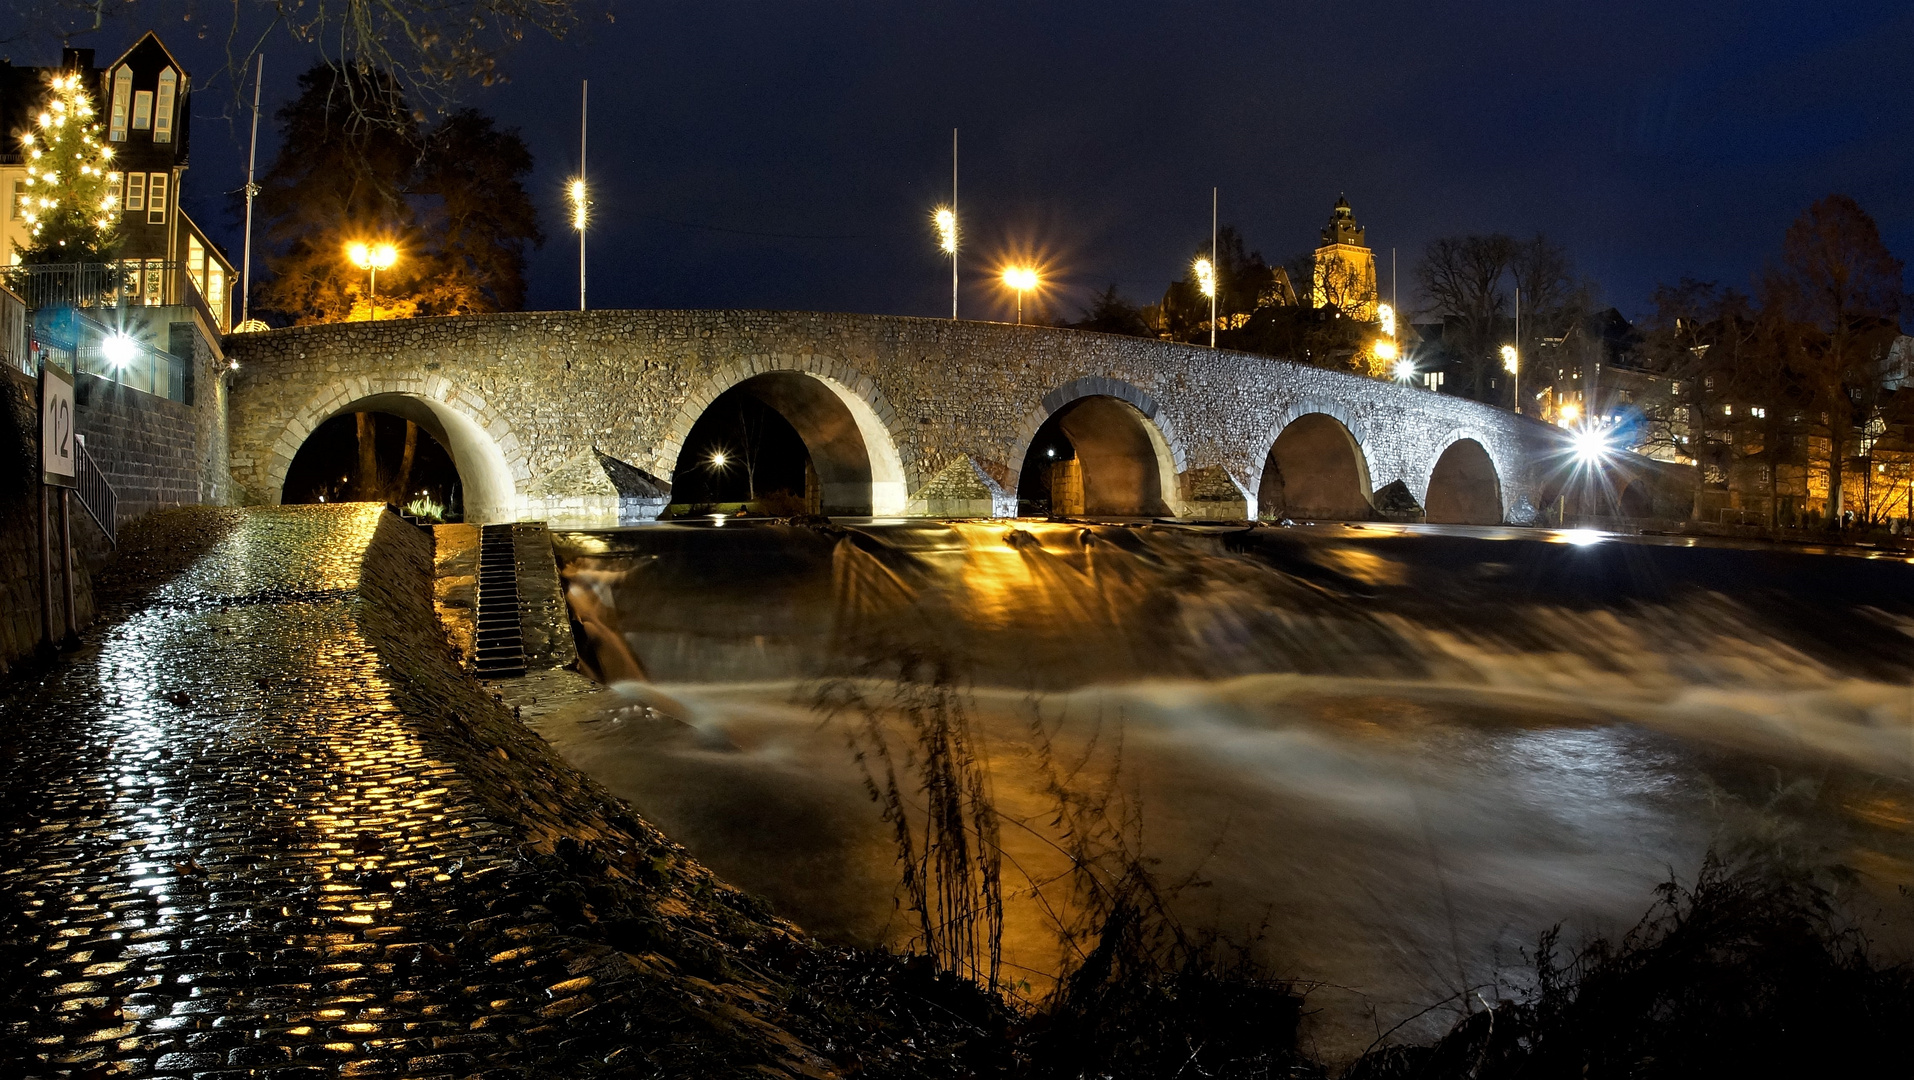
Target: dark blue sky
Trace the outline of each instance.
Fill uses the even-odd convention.
[[[595,22],[564,42],[531,41],[506,56],[507,85],[466,89],[465,100],[523,131],[540,165],[531,183],[551,239],[532,261],[532,307],[575,305],[575,245],[563,222],[562,181],[576,165],[578,78],[592,79],[592,172],[600,199],[591,257],[593,307],[773,307],[934,315],[948,313],[948,271],[931,244],[926,213],[948,193],[950,127],[963,129],[962,209],[968,234],[966,314],[995,317],[1007,310],[980,278],[1003,250],[1040,249],[1063,284],[1066,312],[1111,281],[1137,302],[1155,300],[1207,234],[1210,185],[1222,188],[1222,217],[1274,261],[1312,247],[1337,193],[1346,191],[1383,263],[1400,248],[1404,301],[1411,301],[1412,260],[1430,237],[1468,231],[1545,232],[1565,243],[1608,301],[1638,315],[1655,283],[1689,273],[1744,286],[1804,206],[1833,190],[1852,194],[1878,219],[1894,251],[1914,255],[1914,105],[1905,58],[1914,54],[1914,8],[1904,3],[1319,3],[741,2],[617,4],[615,23]],[[204,224],[238,242],[218,194],[243,182],[244,124],[225,124],[224,48],[172,14],[156,26],[198,78],[188,196]],[[268,109],[283,103],[312,57],[282,36],[268,44]],[[125,21],[89,42],[110,54],[133,38]],[[14,44],[15,62],[46,59]]]

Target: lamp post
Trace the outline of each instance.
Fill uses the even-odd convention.
[[[376,320],[378,316],[376,285],[376,274],[379,270],[388,269],[396,263],[397,255],[395,246],[389,243],[369,245],[362,242],[354,242],[347,246],[348,259],[356,266],[368,271],[368,292],[371,309],[371,319]]]
[[[1004,270],[1002,279],[1005,285],[1016,292],[1016,323],[1021,326],[1022,318],[1024,294],[1039,287],[1039,275],[1036,268],[1028,266],[1013,266]]]
[[[1512,344],[1506,344],[1501,347],[1500,353],[1503,363],[1504,370],[1513,376],[1514,382],[1514,402],[1515,412],[1520,413],[1519,352],[1517,346]]]
[[[578,233],[579,247],[579,310],[586,311],[586,229],[589,217],[588,213],[589,203],[586,175],[588,80],[581,80],[580,144],[580,172],[568,185],[568,196],[572,210],[571,224]]]

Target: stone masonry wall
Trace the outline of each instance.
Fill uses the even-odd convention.
[[[85,436],[87,450],[117,492],[121,520],[132,520],[154,509],[202,502],[201,463],[198,428],[192,407],[87,374],[77,375],[75,391],[79,431]]]
[[[1268,358],[1159,341],[1049,328],[880,316],[749,311],[597,311],[488,315],[295,328],[228,338],[224,348],[240,364],[230,404],[234,495],[248,503],[276,503],[287,467],[308,433],[326,419],[375,394],[418,399],[470,421],[508,474],[514,514],[579,521],[616,514],[616,492],[595,465],[594,448],[668,479],[692,423],[718,393],[757,373],[780,370],[808,371],[866,407],[889,444],[870,451],[897,464],[909,512],[926,513],[925,485],[967,455],[1000,490],[1013,498],[1024,454],[1044,419],[1083,395],[1110,394],[1135,403],[1162,436],[1183,503],[1232,488],[1253,501],[1269,449],[1285,424],[1307,412],[1327,412],[1346,424],[1363,449],[1373,490],[1400,478],[1420,500],[1440,451],[1461,437],[1481,442],[1498,468],[1507,519],[1526,522],[1535,514],[1538,459],[1558,445],[1555,429],[1478,403]]]

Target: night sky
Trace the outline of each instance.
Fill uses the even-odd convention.
[[[1655,284],[1688,273],[1744,287],[1803,207],[1831,191],[1853,194],[1877,219],[1896,253],[1914,256],[1914,112],[1906,60],[1914,54],[1914,7],[1901,3],[1481,3],[1211,4],[939,2],[750,3],[700,0],[617,5],[615,24],[596,20],[563,42],[529,41],[506,56],[507,85],[465,89],[464,100],[523,130],[540,165],[531,182],[550,239],[532,262],[531,307],[575,306],[576,244],[562,217],[562,181],[576,167],[578,78],[592,79],[592,170],[599,202],[590,263],[592,307],[753,307],[948,315],[948,268],[933,246],[926,214],[948,194],[950,128],[962,128],[967,316],[1007,318],[1008,305],[982,278],[1006,251],[1040,252],[1064,288],[1053,300],[1066,316],[1112,281],[1135,302],[1154,301],[1208,234],[1210,185],[1221,186],[1222,218],[1274,262],[1312,247],[1338,193],[1346,192],[1377,251],[1385,292],[1390,248],[1400,249],[1404,304],[1412,304],[1413,257],[1430,237],[1466,231],[1544,232],[1564,242],[1609,303],[1638,316]],[[173,7],[125,8],[149,20],[197,77],[188,208],[237,255],[239,231],[221,193],[243,183],[245,125],[225,119],[233,104],[217,30],[203,41]],[[313,56],[280,35],[268,44],[267,108],[283,103]],[[124,17],[83,44],[114,55],[145,25]],[[7,46],[15,62],[49,62],[51,47]],[[262,163],[277,146],[262,129]]]

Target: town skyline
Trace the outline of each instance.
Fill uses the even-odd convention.
[[[1222,188],[1222,218],[1274,264],[1312,248],[1329,206],[1345,192],[1368,228],[1385,296],[1395,249],[1405,308],[1414,309],[1413,262],[1430,239],[1465,232],[1545,233],[1565,245],[1607,303],[1639,318],[1655,286],[1688,275],[1746,290],[1791,219],[1830,190],[1852,195],[1875,216],[1891,249],[1907,250],[1914,228],[1904,190],[1910,110],[1867,79],[1864,53],[1914,38],[1914,22],[1881,6],[1849,9],[1843,23],[1805,13],[1789,36],[1758,35],[1759,18],[1717,19],[1725,36],[1681,59],[1673,45],[1709,14],[1617,13],[1616,27],[1645,42],[1601,72],[1603,31],[1544,10],[1498,31],[1514,67],[1499,74],[1474,42],[1448,49],[1481,15],[1411,43],[1415,22],[1376,5],[1344,12],[1349,31],[1372,51],[1338,86],[1333,110],[1309,104],[1332,47],[1258,49],[1315,23],[1239,14],[1242,32],[1218,43],[1210,78],[1168,79],[1227,16],[1159,26],[1148,13],[1094,27],[1030,14],[998,23],[974,9],[897,15],[883,37],[843,33],[849,14],[747,21],[718,33],[731,9],[583,26],[563,42],[530,40],[503,56],[504,85],[459,87],[459,99],[521,129],[537,163],[529,184],[549,239],[530,261],[528,308],[565,308],[575,303],[576,255],[564,225],[563,181],[575,170],[578,77],[592,78],[592,306],[804,308],[934,316],[949,309],[948,267],[927,228],[926,211],[949,194],[949,127],[962,128],[966,316],[1009,319],[1009,300],[983,279],[997,251],[1048,255],[1054,314],[1069,319],[1112,282],[1135,303],[1155,303],[1208,231],[1208,187]],[[224,44],[180,30],[161,34],[195,78],[195,152],[184,190],[187,210],[238,260],[239,228],[224,194],[243,184],[246,123],[224,71]],[[269,40],[259,157],[266,163],[278,147],[274,114],[314,57]],[[833,77],[778,62],[778,45],[838,33]],[[138,35],[125,19],[69,43],[115,54]],[[1438,84],[1465,103],[1431,125],[1421,102]],[[1529,44],[1553,31],[1558,62],[1543,74]],[[56,46],[19,44],[14,63],[52,63]],[[968,65],[968,86],[947,78],[945,45]],[[1512,113],[1504,131],[1486,113],[1505,95]],[[1094,62],[1086,38],[1125,60]],[[1729,63],[1742,37],[1760,47]],[[1064,60],[1043,64],[1044,40]],[[1667,32],[1640,38],[1644,19]],[[1769,89],[1736,96],[1753,79]]]

